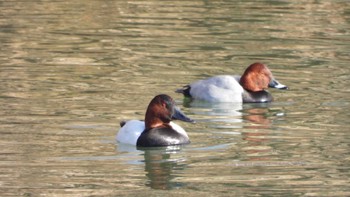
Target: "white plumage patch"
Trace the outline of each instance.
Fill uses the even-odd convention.
[[[119,131],[116,137],[116,140],[119,142],[127,144],[136,145],[138,139],[141,134],[144,130],[145,129],[145,125],[144,121],[136,120],[130,120],[125,123],[125,124]]]

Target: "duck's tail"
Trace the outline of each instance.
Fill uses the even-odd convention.
[[[191,89],[190,85],[186,85],[186,86],[181,87],[183,88],[178,89],[174,92],[179,93],[180,93],[187,97],[191,97],[190,93],[190,89]]]
[[[120,123],[120,127],[123,127],[126,123],[126,121],[121,121]]]

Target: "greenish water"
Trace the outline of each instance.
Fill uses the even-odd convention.
[[[157,1],[0,1],[0,192],[2,196],[181,196],[350,196],[350,159],[349,115],[350,44],[350,3],[346,1],[257,1]],[[257,61],[266,63],[280,82],[290,87],[288,91],[270,90],[276,101],[268,104],[211,104],[203,102],[188,102],[173,91],[193,81],[209,76],[223,74],[241,74],[248,65]],[[187,132],[192,142],[189,146],[143,149],[119,144],[114,140],[121,120],[142,119],[149,101],[160,92],[171,95],[186,114],[196,120],[197,124],[179,123]]]

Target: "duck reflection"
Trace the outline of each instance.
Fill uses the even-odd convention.
[[[245,128],[253,130],[253,132],[242,132],[242,139],[248,142],[247,147],[250,147],[243,151],[248,155],[253,156],[248,160],[267,160],[266,155],[270,155],[271,149],[269,148],[262,149],[261,146],[265,144],[271,138],[267,137],[271,134],[265,130],[271,128],[271,121],[269,118],[271,114],[268,103],[259,103],[257,104],[249,104],[245,106],[243,110],[243,114],[242,118],[248,121],[253,124],[247,124],[243,127]]]
[[[160,189],[164,190],[169,189],[178,188],[183,186],[183,183],[178,182],[174,182],[173,179],[177,177],[176,175],[186,168],[185,158],[170,158],[176,155],[181,151],[181,146],[169,146],[167,147],[148,148],[142,147],[137,147],[137,149],[144,152],[144,156],[145,170],[148,181],[146,185],[154,189]]]
[[[272,122],[268,119],[271,114],[269,108],[269,103],[254,103],[250,104],[234,103],[213,103],[194,100],[185,100],[184,107],[190,108],[189,110],[193,113],[200,116],[204,117],[204,122],[219,122],[218,127],[224,123],[236,123],[233,128],[269,128]],[[254,124],[245,125],[237,124],[245,121],[247,121]]]
[[[245,126],[245,128],[257,129],[262,128],[269,128],[271,125],[271,120],[267,118],[269,118],[269,116],[271,116],[269,108],[269,103],[256,103],[252,104],[245,104],[243,109],[242,110],[242,117],[243,119],[255,124],[250,124]]]
[[[200,102],[195,100],[187,102],[185,99],[184,106],[193,114],[197,115],[196,120],[198,122],[203,122],[203,124],[208,124],[207,128],[214,128],[221,133],[228,134],[233,134],[240,133],[242,138],[246,142],[243,152],[244,152],[253,159],[266,159],[263,157],[275,154],[273,148],[268,146],[271,140],[272,131],[274,123],[284,116],[284,111],[275,107],[277,105],[270,103],[218,103]],[[223,139],[231,140],[229,137]]]
[[[190,109],[194,114],[202,115],[217,116],[241,116],[242,114],[241,110],[243,109],[243,104],[241,103],[213,103],[204,101],[187,99],[187,97],[184,101],[183,106]]]

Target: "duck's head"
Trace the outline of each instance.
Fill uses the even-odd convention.
[[[240,82],[241,86],[245,89],[252,92],[256,92],[264,90],[268,88],[268,87],[280,89],[288,89],[288,87],[280,83],[276,80],[274,78],[271,72],[265,64],[259,63],[253,63],[247,68],[242,76],[241,75]]]
[[[147,109],[145,117],[145,123],[146,129],[154,128],[159,127],[169,127],[169,124],[171,120],[181,120],[187,122],[195,122],[184,114],[176,105],[174,101],[170,96],[163,94],[159,95],[158,95],[152,99]]]

